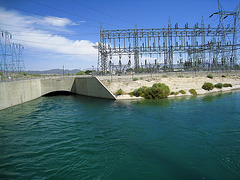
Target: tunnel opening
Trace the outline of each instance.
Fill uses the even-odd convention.
[[[55,92],[51,92],[44,95],[42,95],[46,97],[55,96],[64,96],[77,95],[75,93],[67,91],[53,91]]]

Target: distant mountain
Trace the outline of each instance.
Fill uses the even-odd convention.
[[[55,74],[59,75],[63,74],[63,69],[50,69],[52,70],[38,71],[33,71],[29,70],[31,71],[26,71],[27,73],[32,74]],[[71,70],[65,69],[64,72],[64,74],[69,74],[67,73],[71,74],[74,74],[80,71],[79,69],[75,69]]]

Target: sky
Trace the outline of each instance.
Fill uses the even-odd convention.
[[[139,28],[158,28],[167,27],[170,16],[172,24],[178,23],[178,27],[183,27],[187,21],[190,27],[197,23],[201,23],[202,17],[206,24],[211,24],[211,26],[217,26],[218,22],[218,16],[208,17],[213,13],[218,11],[218,5],[217,0],[118,0],[120,1],[112,0],[0,0],[0,31],[7,31],[13,35],[12,42],[24,45],[23,56],[25,66],[25,70],[41,70],[56,69],[64,67],[66,69],[76,69],[85,70],[93,67],[97,68],[98,52],[95,47],[100,39],[100,24],[105,29],[125,29],[134,28],[135,24]],[[225,11],[234,11],[240,0],[219,0]],[[225,22],[232,23],[230,18]]]

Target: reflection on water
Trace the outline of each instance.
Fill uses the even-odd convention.
[[[240,92],[191,97],[180,97],[156,100],[115,101],[85,97],[76,95],[43,97],[33,101],[1,111],[0,130],[0,163],[0,177],[4,179],[172,179],[225,179],[240,179],[240,145],[240,100]]]
[[[223,93],[225,92],[221,92],[219,93],[215,93],[204,95],[203,99],[202,97],[203,101],[209,102],[214,100],[215,99],[219,99],[229,95],[232,95],[232,92],[229,92],[225,93],[227,92]]]
[[[140,100],[134,101],[130,104],[138,105],[147,106],[154,106],[165,107],[169,106],[169,105],[171,102],[171,100],[167,98],[166,99],[156,100]]]

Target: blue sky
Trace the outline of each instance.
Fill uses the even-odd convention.
[[[124,29],[133,28],[135,23],[140,28],[156,28],[167,27],[169,17],[171,17],[172,24],[178,23],[179,27],[183,27],[187,21],[191,27],[196,23],[201,23],[202,16],[207,24],[211,23],[211,26],[217,26],[218,22],[218,16],[208,17],[213,13],[218,11],[218,7],[217,0],[124,0],[117,1],[113,0],[0,0],[0,30],[9,31],[13,36],[13,42],[22,44],[24,47],[23,56],[25,63],[26,70],[44,70],[56,68],[62,68],[63,64],[66,69],[84,69],[97,66],[97,50],[93,47],[99,40],[100,23],[102,23],[104,29]],[[220,0],[224,10],[233,11],[240,0]],[[231,23],[233,18],[228,18],[225,23]]]

